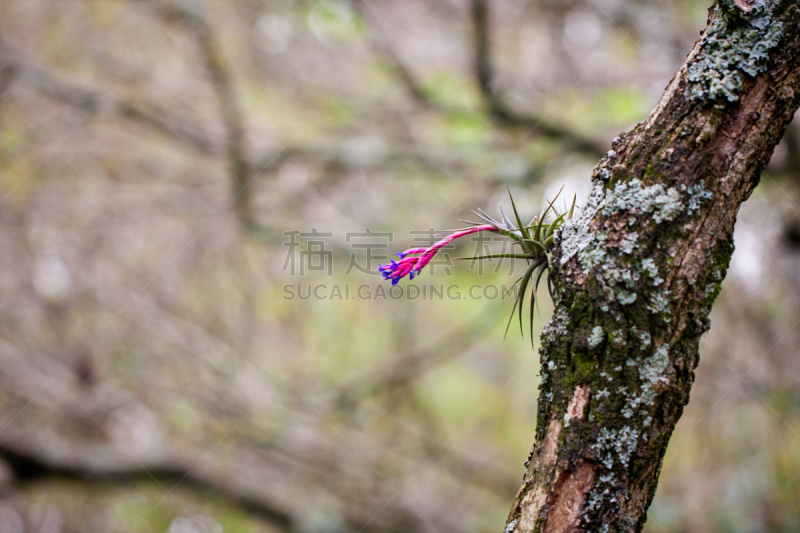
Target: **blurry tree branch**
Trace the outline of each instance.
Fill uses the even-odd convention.
[[[344,143],[327,147],[309,147],[295,146],[264,154],[253,164],[260,174],[274,172],[288,162],[298,162],[321,165],[333,169],[368,169],[377,170],[385,168],[406,167],[439,173],[464,172],[468,170],[470,163],[469,158],[450,153],[421,152],[415,148],[405,148],[401,142],[395,145],[366,150],[355,149]]]
[[[0,68],[0,96],[15,82],[31,88],[48,98],[80,109],[91,115],[118,117],[145,125],[188,147],[205,155],[217,156],[221,151],[208,136],[201,134],[205,127],[200,123],[177,116],[155,103],[126,99],[100,87],[94,87],[82,81],[76,81],[47,67],[7,59]],[[453,153],[423,153],[415,149],[404,149],[402,145],[366,153],[357,152],[345,146],[321,147],[288,146],[284,149],[262,154],[249,163],[240,160],[241,148],[237,141],[236,156],[228,155],[234,162],[240,179],[245,175],[240,172],[245,168],[257,169],[259,174],[274,172],[284,164],[291,161],[323,165],[340,168],[383,168],[394,165],[408,165],[440,173],[466,170],[470,161]]]
[[[489,8],[488,4],[489,0],[471,0],[471,12],[474,34],[474,67],[477,84],[491,111],[492,105],[497,99],[494,89],[493,68],[491,61]]]
[[[129,454],[110,450],[106,442],[71,442],[62,436],[55,442],[42,442],[21,432],[6,429],[0,436],[0,461],[4,461],[13,475],[12,486],[0,486],[0,493],[7,495],[12,491],[41,481],[75,480],[87,485],[122,485],[153,481],[166,491],[172,492],[179,487],[226,500],[231,505],[288,533],[302,530],[302,522],[308,515],[307,503],[290,495],[291,490],[284,478],[297,475],[292,465],[302,465],[303,476],[314,475],[317,490],[326,478],[335,478],[335,483],[328,483],[335,497],[339,498],[347,511],[344,517],[347,531],[377,533],[388,531],[422,531],[417,513],[402,502],[387,504],[385,490],[377,490],[368,480],[361,479],[354,473],[341,472],[326,465],[323,457],[292,457],[292,449],[282,450],[275,447],[261,448],[261,454],[270,456],[266,465],[259,465],[259,475],[268,477],[272,483],[251,483],[253,465],[228,466],[200,450],[176,449],[166,451],[155,458],[137,458]],[[252,463],[253,445],[243,445],[237,454],[240,462],[244,454]],[[368,504],[364,495],[371,493],[376,498]],[[279,495],[269,496],[273,491],[283,492]]]
[[[123,461],[101,464],[77,456],[61,457],[34,450],[30,443],[11,441],[5,431],[0,442],[0,457],[8,466],[13,474],[15,483],[20,487],[43,480],[63,479],[80,481],[87,484],[129,484],[144,481],[155,481],[171,491],[179,485],[192,490],[211,493],[228,499],[232,504],[255,517],[267,521],[283,531],[292,531],[295,520],[291,513],[272,504],[264,499],[218,480],[205,477],[196,470],[194,462],[176,457],[166,461],[143,464],[139,462]]]
[[[218,98],[227,132],[227,149],[228,169],[232,183],[232,192],[235,208],[241,223],[246,230],[255,229],[255,223],[252,202],[251,181],[251,173],[246,154],[243,113],[235,97],[235,91],[230,71],[211,27],[200,12],[200,8],[186,9],[173,2],[156,3],[148,0],[132,0],[148,9],[153,9],[161,19],[167,22],[187,25],[191,30],[199,46],[206,73]]]
[[[212,141],[199,132],[203,130],[200,124],[192,123],[153,103],[124,98],[109,90],[73,80],[42,65],[36,65],[14,57],[8,49],[0,43],[0,59],[2,59],[2,72],[0,80],[0,95],[15,82],[31,88],[47,98],[72,106],[85,112],[89,115],[114,116],[141,123],[182,144],[205,155],[214,155],[216,151]]]
[[[51,68],[19,59],[0,43],[0,94],[15,82],[32,89],[52,100],[73,106],[91,115],[117,117],[144,125],[204,155],[215,156],[226,153],[237,215],[245,228],[255,229],[251,190],[255,170],[260,174],[272,172],[288,161],[315,163],[334,168],[382,168],[395,165],[409,165],[439,173],[464,172],[471,163],[459,155],[426,153],[417,145],[405,150],[404,143],[368,154],[355,153],[344,145],[332,148],[292,146],[250,158],[246,155],[243,111],[235,101],[232,77],[210,27],[204,18],[195,11],[187,10],[168,2],[155,2],[151,0],[131,0],[136,4],[167,23],[182,23],[190,28],[198,43],[205,71],[217,95],[227,133],[226,147],[222,151],[206,132],[209,128],[199,120],[174,113],[157,103],[127,98],[107,89],[76,80]],[[420,104],[446,112],[456,112],[460,110],[433,101],[392,49],[386,46],[382,52]]]
[[[495,90],[490,55],[489,16],[487,3],[482,0],[473,0],[471,12],[474,26],[475,60],[475,72],[476,80],[488,114],[498,125],[508,128],[523,128],[535,135],[551,138],[560,142],[570,149],[598,157],[606,151],[605,144],[601,141],[584,137],[568,128],[547,122],[544,118],[531,115],[522,115],[512,111],[499,93]],[[374,51],[382,55],[414,100],[423,107],[446,113],[457,113],[465,110],[451,104],[436,102],[428,93],[412,71],[402,60],[389,43],[382,41],[372,33],[368,37]],[[353,4],[363,19],[368,20],[366,0],[357,0]]]
[[[530,130],[534,134],[558,140],[573,150],[592,156],[599,157],[607,151],[607,145],[601,141],[585,137],[565,127],[548,122],[545,117],[518,113],[511,108],[496,87],[491,56],[490,12],[489,4],[490,0],[471,0],[471,11],[474,33],[474,66],[475,78],[489,115],[496,123],[506,127],[516,127]]]
[[[367,28],[367,35],[368,42],[373,53],[380,55],[388,64],[403,84],[406,90],[415,102],[423,107],[443,112],[457,112],[457,108],[434,101],[419,81],[416,76],[401,59],[392,47],[390,42],[385,41]],[[355,0],[352,6],[369,27],[368,0]]]
[[[119,425],[120,418],[135,427],[142,411],[153,412],[145,404],[110,383],[83,383],[75,379],[73,372],[61,371],[57,362],[44,355],[33,358],[18,357],[14,344],[1,343],[0,348],[0,383],[5,394],[3,399],[28,410],[29,422],[12,424],[12,416],[0,417],[0,462],[5,461],[14,477],[0,490],[6,494],[42,481],[76,480],[86,485],[120,485],[151,481],[170,493],[180,486],[201,494],[210,494],[284,531],[302,531],[302,522],[307,516],[308,499],[315,495],[338,502],[345,531],[378,533],[388,531],[426,531],[420,526],[418,513],[404,501],[391,501],[395,491],[375,468],[343,468],[337,462],[344,456],[356,453],[344,438],[333,442],[323,433],[315,431],[320,416],[305,404],[284,406],[290,414],[291,426],[280,435],[265,439],[244,435],[233,438],[223,446],[204,448],[173,444],[156,437],[152,445],[142,448],[126,439],[129,429]],[[220,415],[246,421],[252,413],[252,408],[240,405]],[[203,412],[213,418],[216,410],[208,398],[210,391],[202,386],[197,399],[206,403]],[[160,422],[145,420],[146,426],[138,426],[141,431],[157,433]],[[52,416],[58,419],[58,430],[47,432],[53,423]],[[41,395],[42,383],[49,391]],[[29,415],[36,410],[43,418]]]

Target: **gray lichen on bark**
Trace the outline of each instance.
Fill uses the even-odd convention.
[[[709,327],[709,312],[724,278],[733,248],[732,234],[738,208],[756,186],[761,171],[800,102],[800,12],[795,1],[735,0],[711,8],[709,25],[648,119],[617,139],[592,173],[592,191],[580,214],[562,228],[553,259],[555,316],[542,332],[540,392],[536,436],[524,481],[506,524],[506,532],[557,531],[639,531],[643,527],[668,441],[688,399],[698,359],[699,338]]]
[[[769,54],[778,46],[784,33],[783,22],[775,17],[769,1],[759,0],[750,2],[726,0],[720,2],[717,14],[710,19],[709,26],[702,40],[701,50],[696,59],[689,67],[687,79],[691,82],[687,88],[687,96],[694,98],[718,100],[724,98],[729,101],[736,101],[747,77],[753,77],[766,70]]]

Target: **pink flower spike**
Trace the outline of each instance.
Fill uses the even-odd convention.
[[[406,257],[408,255],[412,255],[424,253],[428,249],[426,248],[412,248],[405,251],[397,253],[398,256],[402,259]]]
[[[464,236],[482,231],[498,231],[495,227],[487,224],[473,227],[457,231],[449,235],[427,248],[411,248],[397,254],[401,259],[397,261],[392,260],[388,265],[379,265],[379,270],[385,279],[391,280],[393,285],[397,284],[399,280],[409,274],[412,280],[433,258],[440,249],[454,240]]]

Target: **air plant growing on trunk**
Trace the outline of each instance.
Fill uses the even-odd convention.
[[[524,224],[516,208],[514,200],[509,190],[509,195],[514,216],[513,221],[507,216],[501,205],[500,210],[502,221],[496,220],[480,209],[473,212],[482,222],[461,221],[468,223],[470,227],[454,231],[428,248],[411,248],[397,254],[401,259],[378,267],[385,280],[391,280],[393,285],[408,274],[411,280],[426,266],[441,248],[458,238],[482,231],[488,231],[501,234],[512,240],[512,244],[520,247],[519,253],[504,253],[462,258],[460,259],[480,260],[502,258],[527,260],[527,265],[525,272],[511,287],[518,286],[515,301],[506,329],[506,333],[516,311],[519,317],[520,329],[523,332],[523,307],[527,290],[531,285],[530,306],[530,324],[531,340],[533,340],[533,320],[536,292],[545,272],[549,272],[550,262],[550,255],[554,245],[555,233],[564,223],[572,218],[576,207],[574,198],[568,211],[560,212],[554,205],[561,191],[553,199],[538,216],[534,217],[528,224]],[[548,274],[548,288],[552,298],[553,283]]]

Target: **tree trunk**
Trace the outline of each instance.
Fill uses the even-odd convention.
[[[552,259],[555,315],[542,334],[540,390],[536,438],[524,480],[507,521],[506,532],[594,532],[641,531],[655,490],[667,443],[690,395],[701,335],[709,329],[709,312],[724,279],[733,248],[732,234],[739,205],[750,195],[800,101],[800,9],[796,0],[722,0],[710,9],[708,26],[648,119],[619,137],[592,173],[592,194],[580,214],[563,228]]]

